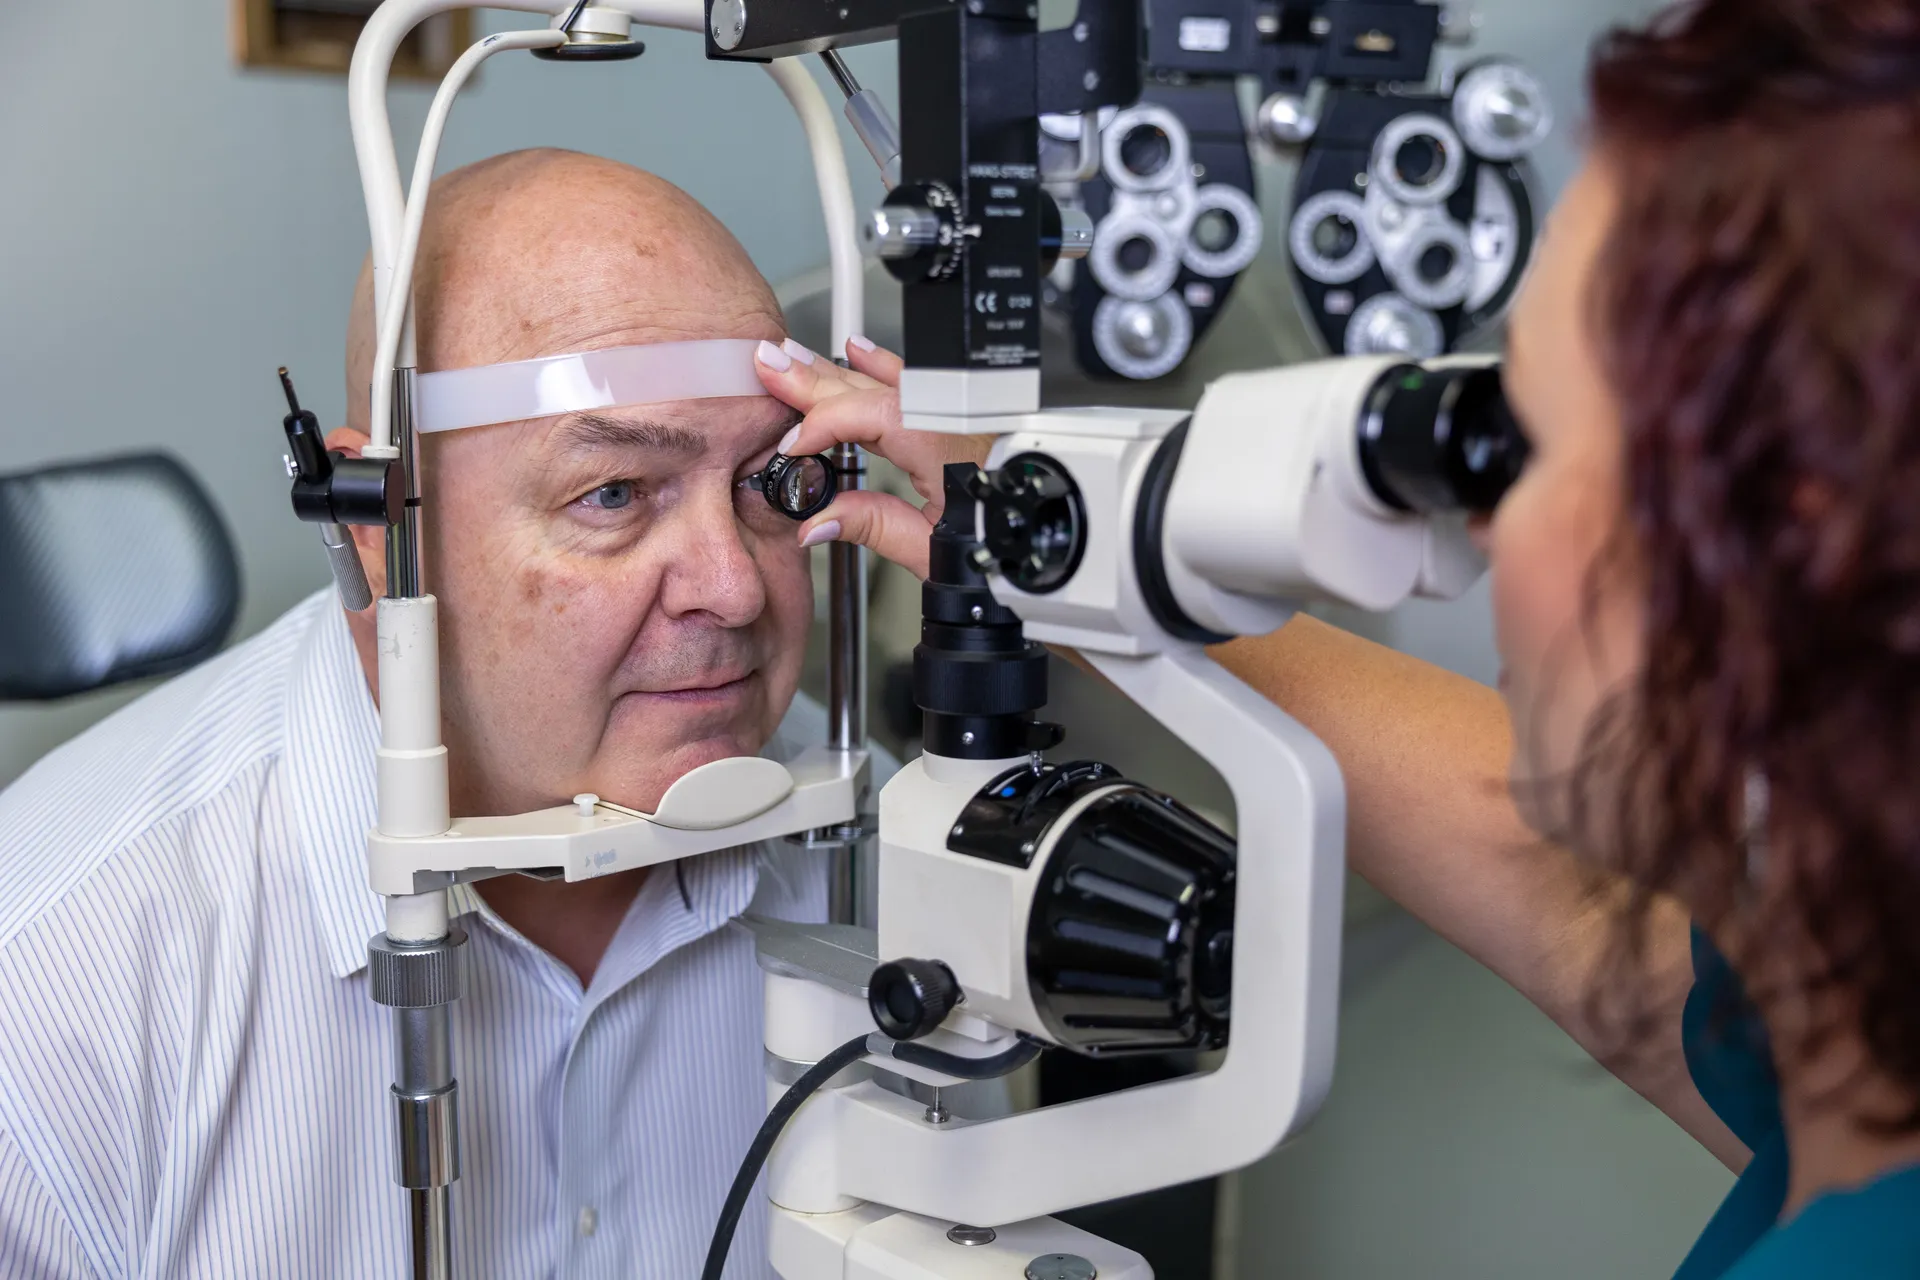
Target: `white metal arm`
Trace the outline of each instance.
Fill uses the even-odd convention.
[[[349,72],[349,106],[353,137],[369,216],[376,314],[382,332],[371,381],[370,452],[375,456],[392,456],[390,401],[393,368],[416,364],[410,306],[396,306],[389,321],[389,298],[398,279],[410,290],[411,255],[403,255],[410,212],[415,223],[424,218],[422,173],[430,184],[440,133],[453,98],[477,63],[500,49],[537,47],[554,39],[540,31],[508,33],[481,41],[456,62],[435,99],[417,157],[412,199],[403,196],[385,96],[392,60],[402,40],[421,20],[465,6],[460,0],[388,0],[371,16],[355,49]],[[764,65],[800,118],[808,143],[826,223],[833,285],[832,328],[836,352],[864,326],[860,252],[855,236],[850,176],[835,120],[811,74],[788,58]],[[704,12],[700,0],[608,0],[601,7],[625,13],[640,25],[699,32]],[[492,7],[558,16],[569,7],[563,0],[503,0]]]
[[[1100,671],[1214,765],[1229,783],[1236,806],[1238,840],[1231,1042],[1223,1065],[1206,1074],[978,1123],[925,1124],[922,1107],[868,1082],[826,1092],[808,1105],[831,1110],[810,1122],[813,1132],[832,1131],[832,1154],[815,1193],[864,1200],[943,1220],[995,1226],[1218,1174],[1258,1160],[1312,1117],[1330,1084],[1335,1039],[1343,878],[1344,792],[1337,766],[1327,749],[1303,727],[1193,648],[1142,657],[1086,653]]]

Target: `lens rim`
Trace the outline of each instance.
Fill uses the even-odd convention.
[[[764,468],[748,477],[749,487],[759,491],[773,510],[796,522],[802,522],[828,507],[838,495],[839,484],[838,471],[829,454],[793,455],[776,454]],[[785,506],[776,495],[781,492],[788,475],[796,466],[817,462],[823,477],[823,493],[815,502],[798,511]]]
[[[1378,376],[1364,403],[1356,436],[1363,476],[1375,499],[1395,511],[1424,517],[1446,512],[1490,513],[1518,479],[1527,457],[1526,442],[1505,401],[1499,364],[1431,368],[1410,362],[1391,365]],[[1476,465],[1468,455],[1476,444],[1489,444],[1485,465]]]

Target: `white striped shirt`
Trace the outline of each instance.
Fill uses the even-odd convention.
[[[376,713],[341,613],[327,591],[304,602],[262,634],[151,694],[49,756],[0,797],[0,1277],[398,1277],[408,1274],[406,1194],[393,1183],[388,1014],[367,995],[366,944],[383,926],[382,901],[365,884],[364,836],[374,821]],[[760,982],[750,937],[727,923],[748,908],[798,919],[824,914],[824,878],[815,859],[777,842],[709,855],[648,877],[585,992],[572,972],[515,932],[466,887],[453,891],[468,932],[466,994],[452,1011],[464,1173],[452,1192],[457,1276],[684,1279],[696,1275],[727,1186],[765,1110]],[[741,1221],[728,1276],[767,1277],[765,1216],[754,1210]],[[796,703],[782,734],[800,740],[820,708]]]

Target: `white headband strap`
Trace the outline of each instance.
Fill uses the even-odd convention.
[[[754,369],[755,339],[713,339],[626,346],[505,363],[420,374],[416,386],[416,431],[426,433],[531,419],[586,410],[693,399],[768,395]]]

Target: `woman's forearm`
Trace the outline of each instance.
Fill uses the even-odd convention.
[[[1519,990],[1632,1087],[1654,1102],[1726,1162],[1744,1161],[1745,1151],[1706,1106],[1688,1076],[1679,1049],[1680,1011],[1692,980],[1686,916],[1676,903],[1656,903],[1650,918],[1647,950],[1625,996],[1648,1013],[1651,1030],[1629,1053],[1605,1018],[1596,1022],[1589,993],[1608,948],[1622,888],[1586,869],[1566,850],[1544,840],[1523,824],[1507,787],[1511,734],[1505,703],[1493,689],[1302,615],[1269,636],[1237,640],[1211,650],[1211,657],[1320,736],[1339,761],[1348,790],[1348,863],[1375,887]]]

